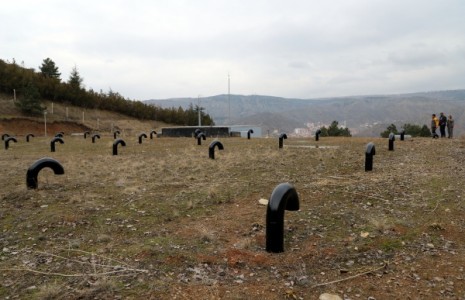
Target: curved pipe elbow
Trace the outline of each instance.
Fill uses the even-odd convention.
[[[139,144],[142,144],[142,140],[143,138],[147,138],[147,135],[144,133],[142,133],[140,134],[138,140],[139,138]]]
[[[92,143],[95,143],[95,139],[97,138],[100,139],[100,135],[98,134],[94,134],[92,137]]]
[[[366,154],[370,155],[374,155],[376,154],[375,147],[374,143],[372,142],[371,142],[366,145]]]
[[[389,140],[395,141],[395,134],[391,132],[389,135]]]
[[[209,158],[214,159],[215,157],[214,153],[215,149],[215,147],[218,147],[219,150],[224,150],[224,147],[222,143],[218,141],[214,141],[210,144],[209,149]]]
[[[157,135],[157,132],[154,130],[153,129],[150,133],[150,139],[153,139],[153,134]]]
[[[6,137],[4,141],[5,145],[5,149],[6,151],[9,147],[9,145],[10,141],[11,141],[15,143],[17,142],[17,139],[14,137],[7,136],[9,137]]]
[[[30,141],[30,137],[35,137],[34,134],[30,133],[26,135],[26,141],[29,142]]]
[[[267,207],[266,222],[266,250],[269,252],[279,253],[284,251],[284,218],[285,210],[296,211],[300,208],[299,198],[294,186],[288,183],[281,183],[273,191]]]
[[[368,143],[366,147],[365,158],[365,171],[372,171],[373,169],[373,157],[376,153],[375,149],[375,145],[371,142],[369,143]]]
[[[318,129],[315,133],[315,140],[318,141],[319,141],[319,138],[321,134],[321,129]]]
[[[121,139],[117,139],[113,144],[113,155],[118,155],[117,149],[119,144],[120,145],[121,143],[121,146],[126,146],[126,143]]]
[[[200,132],[197,136],[197,144],[200,145],[201,145],[201,139],[206,140],[206,137],[204,133],[202,132]]]
[[[391,132],[389,135],[388,150],[390,151],[394,151],[394,145],[395,137],[394,133]]]
[[[64,174],[64,169],[62,165],[57,161],[54,159],[46,157],[38,160],[31,165],[27,171],[26,178],[26,183],[28,188],[33,189],[37,189],[38,185],[38,181],[37,178],[39,173],[42,169],[47,167],[52,169],[55,175],[60,175]]]
[[[55,136],[51,141],[50,144],[51,148],[51,152],[55,152],[55,143],[58,142],[61,144],[65,143],[64,142],[62,138],[60,137]]]
[[[279,140],[279,148],[283,148],[283,140],[286,139],[287,139],[287,134],[283,133],[281,135],[280,133]]]
[[[251,130],[248,130],[247,134],[247,138],[250,139],[251,138],[251,134],[255,133],[254,132],[253,129],[249,129]]]

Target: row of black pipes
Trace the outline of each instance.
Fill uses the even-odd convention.
[[[51,152],[55,152],[55,148],[54,144],[58,141],[62,144],[65,142],[62,140],[58,140],[55,138],[62,138],[64,134],[62,132],[57,134],[51,142]],[[11,137],[7,134],[3,134],[1,139],[5,141],[5,149],[8,149],[10,141],[17,142],[16,138]],[[194,133],[198,141],[198,145],[201,145],[201,139],[206,140],[206,136],[200,129],[196,129]],[[279,137],[279,148],[283,148],[283,140],[288,138],[285,133],[281,133]],[[124,141],[118,139],[118,144],[116,141],[113,146],[113,155],[117,155],[117,149],[115,152],[115,147],[120,144],[125,146]],[[147,138],[147,134],[143,133],[138,136],[139,144],[143,144],[142,143],[143,138]],[[321,130],[318,129],[315,134],[315,140],[318,141],[321,133]],[[95,138],[100,139],[100,134],[92,134],[92,143],[95,143]],[[247,137],[249,140],[254,132],[251,128],[247,133]],[[153,134],[157,134],[156,131],[150,131],[150,139],[153,139]],[[27,142],[29,142],[29,137],[34,137],[34,134],[28,134],[26,137]],[[115,130],[114,136],[115,141],[120,132]],[[87,131],[84,134],[84,140],[91,133]]]
[[[64,141],[63,139],[64,133],[59,131],[52,139],[50,143],[51,152],[55,152],[56,148],[54,143],[58,142],[63,145]],[[16,143],[17,139],[8,135],[10,134],[3,134],[2,137],[5,146],[5,150],[9,150],[9,143],[12,142]],[[117,150],[114,149],[120,144],[125,145],[124,141],[120,140],[116,140],[113,146],[113,155],[117,155]],[[147,137],[146,133],[139,134],[139,144],[142,144],[142,139]],[[95,139],[100,139],[100,134],[93,134],[91,138],[92,138],[92,143],[95,143]],[[35,136],[32,134],[26,134],[26,141],[30,143],[30,138]],[[87,131],[84,134],[84,140],[91,133]],[[114,135],[115,140],[120,132],[115,130]],[[153,139],[153,134],[157,134],[155,130],[150,133],[150,138]]]
[[[266,251],[275,253],[284,252],[284,218],[285,210],[294,211],[299,210],[300,206],[299,198],[296,190],[294,186],[288,183],[281,183],[273,190],[267,206],[266,219]],[[52,158],[45,157],[37,161],[27,170],[26,181],[27,187],[31,189],[37,189],[38,185],[37,177],[40,171],[46,167],[51,168],[56,175],[64,174],[64,168],[59,162]],[[373,157],[375,154],[375,145],[371,142],[367,144],[366,151],[365,171],[371,171],[373,166]],[[222,151],[224,148],[220,141],[215,141],[210,144],[209,151],[209,157],[214,159],[214,150],[216,146]],[[113,154],[117,155],[117,144],[126,145],[123,140],[119,139],[113,143]],[[389,150],[394,151],[393,145],[395,137],[392,133],[389,137]],[[200,142],[201,137],[205,140],[205,135],[201,132],[197,132],[197,138]],[[280,147],[281,149],[283,139],[287,139],[287,135],[283,134],[280,137]],[[61,139],[59,136],[54,139]],[[404,140],[402,135],[401,140]]]

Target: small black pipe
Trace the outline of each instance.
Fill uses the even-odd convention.
[[[95,138],[96,138],[100,139],[100,135],[99,134],[95,134],[93,135],[92,136],[92,143],[95,143]]]
[[[287,135],[284,133],[282,133],[279,137],[279,148],[283,148],[283,139],[287,139]]]
[[[388,147],[389,151],[394,151],[394,145],[395,137],[394,133],[391,132],[389,135],[389,142]]]
[[[375,152],[375,145],[371,142],[369,143],[368,143],[366,147],[365,171],[372,171],[373,169],[373,157],[376,153]]]
[[[11,136],[10,135],[6,133],[4,134],[2,134],[2,139],[1,137],[2,141],[6,140],[4,139]]]
[[[38,179],[37,181],[38,174],[43,168],[48,167],[52,169],[54,173],[54,174],[59,175],[64,174],[64,169],[62,165],[57,161],[51,158],[46,157],[38,160],[31,165],[27,171],[26,178],[26,183],[28,188],[31,189],[37,189],[38,185]]]
[[[214,150],[216,145],[217,146],[219,150],[224,150],[223,144],[221,142],[217,141],[214,141],[210,144],[209,149],[209,158],[214,159],[215,159]]]
[[[119,136],[120,132],[121,131],[116,130],[114,133],[114,139],[118,138],[117,137],[118,134]]]
[[[90,133],[91,132],[87,131],[85,132],[84,133],[84,139],[88,138],[87,137],[87,135],[90,135]]]
[[[150,133],[150,139],[153,139],[153,134],[157,135],[157,132],[154,130],[153,129]]]
[[[288,183],[280,183],[273,191],[267,206],[266,223],[266,251],[275,253],[284,252],[284,218],[285,210],[294,211],[299,210],[299,197],[294,187]]]
[[[199,134],[203,131],[202,130],[198,128],[196,129],[195,129],[194,133],[194,137],[195,139],[198,135]]]
[[[141,133],[138,138],[139,142],[139,144],[142,144],[142,138],[147,138],[147,135],[145,133]]]
[[[15,137],[9,137],[5,138],[4,142],[5,146],[5,149],[6,151],[9,147],[9,142],[12,141],[16,143],[17,141]]]
[[[59,133],[58,133],[54,136],[57,138],[63,138],[63,134]]]
[[[55,143],[58,142],[61,144],[65,143],[64,142],[62,138],[60,137],[55,137],[51,140],[50,144],[51,148],[51,152],[55,152]]]
[[[251,128],[247,133],[247,138],[250,139],[251,138],[251,134],[255,133],[254,132]]]
[[[202,132],[200,132],[197,136],[197,144],[200,145],[201,145],[201,139],[206,140],[206,137],[204,133]]]
[[[315,133],[315,141],[319,141],[319,138],[321,133],[321,129],[318,129]]]
[[[30,141],[30,137],[36,137],[31,133],[30,133],[26,135],[26,141],[29,142]]]
[[[122,146],[126,146],[126,143],[121,139],[117,139],[113,144],[113,155],[118,155],[117,148],[120,143]]]
[[[403,141],[404,141],[405,135],[405,130],[402,130],[400,133],[400,140]]]

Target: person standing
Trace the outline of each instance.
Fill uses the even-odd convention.
[[[439,124],[439,121],[435,114],[432,114],[431,127],[432,136],[433,138],[437,138],[439,136],[436,134],[436,130]]]
[[[448,138],[453,138],[454,119],[453,119],[451,115],[450,114],[447,120],[447,125],[446,123],[448,134]]]
[[[446,136],[446,132],[447,118],[442,111],[440,114],[439,121],[439,123],[441,138],[445,138]]]

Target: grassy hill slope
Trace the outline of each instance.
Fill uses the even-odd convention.
[[[141,132],[147,132],[153,129],[158,132],[160,128],[167,125],[161,122],[140,120],[116,113],[97,109],[85,109],[80,107],[70,106],[66,106],[60,103],[53,103],[49,100],[44,103],[47,108],[47,119],[48,127],[47,131],[49,135],[53,134],[57,131],[63,131],[66,133],[81,132],[88,130],[103,133],[109,133],[115,130],[119,130],[131,135],[135,135]],[[44,134],[44,116],[31,117],[23,114],[17,109],[11,96],[0,94],[0,133],[7,133],[11,135],[23,135],[30,132],[36,134]]]

